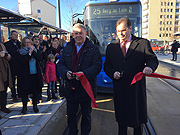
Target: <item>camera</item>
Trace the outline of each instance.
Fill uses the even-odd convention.
[[[6,50],[5,52],[5,57],[9,56],[8,55],[8,52]]]

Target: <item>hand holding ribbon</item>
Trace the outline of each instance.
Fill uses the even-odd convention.
[[[168,79],[176,80],[180,81],[180,79],[178,78],[176,78],[172,77],[159,74],[155,73],[150,74],[152,75],[146,75],[142,73],[144,72],[140,72],[136,74],[133,79],[131,83],[131,85],[142,79],[143,76],[153,77],[157,78],[161,78]]]
[[[73,73],[73,74],[78,76],[82,85],[91,99],[91,107],[98,108],[96,103],[92,89],[90,84],[86,77],[83,73],[84,72],[81,72],[77,73]]]

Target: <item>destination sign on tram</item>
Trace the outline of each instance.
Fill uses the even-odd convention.
[[[137,6],[139,5],[128,4],[130,5],[110,5],[106,6],[108,5],[96,6],[89,6],[90,10],[89,9],[90,13],[89,11],[91,17],[105,16],[114,15],[127,14],[125,15],[130,14],[137,14],[140,12],[136,9],[138,9]]]

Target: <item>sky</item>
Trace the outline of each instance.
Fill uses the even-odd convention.
[[[68,31],[70,30],[70,24],[69,20],[71,15],[69,11],[69,9],[66,5],[65,2],[69,1],[67,0],[60,0],[61,10],[61,28]],[[18,0],[0,0],[0,6],[13,11],[17,12],[18,8]],[[90,0],[69,0],[73,5],[77,7],[78,6],[79,6],[77,11],[75,12],[78,13],[82,13],[83,9],[85,6],[85,4]],[[57,0],[45,0],[47,1],[53,5],[57,7]],[[83,16],[79,16],[79,18],[81,18],[82,20]],[[76,20],[78,17],[76,18],[74,19]],[[76,9],[75,7],[74,9]],[[75,2],[77,3],[74,3]]]

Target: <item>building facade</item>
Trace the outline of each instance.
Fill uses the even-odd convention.
[[[26,6],[27,6],[27,1],[25,4],[24,0],[19,0],[18,4],[19,6],[19,10],[21,14],[31,16],[51,25],[56,26],[56,6],[52,5],[52,4],[45,0],[29,0],[30,2],[29,1],[30,7],[30,12],[28,12],[28,15],[26,12],[27,9],[23,7]],[[26,14],[22,14],[25,13],[26,13]]]
[[[175,32],[180,31],[179,25],[180,7],[180,0],[141,0],[142,4],[142,37],[149,39],[151,41],[165,41],[170,42],[175,38],[173,35]]]

